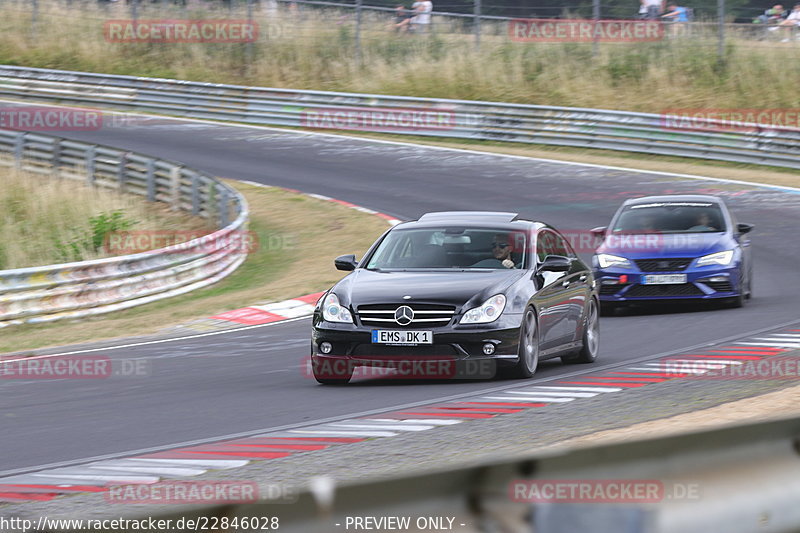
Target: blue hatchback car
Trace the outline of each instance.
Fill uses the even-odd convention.
[[[622,305],[635,302],[653,300],[696,299],[701,300],[720,299],[733,307],[741,307],[752,292],[752,261],[749,234],[754,225],[738,222],[721,199],[703,195],[671,195],[644,197],[625,201],[613,217],[610,226],[592,229],[592,233],[602,240],[592,260],[595,277],[599,285],[599,298],[604,311],[609,312]]]

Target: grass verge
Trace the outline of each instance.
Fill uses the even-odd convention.
[[[591,43],[529,43],[509,41],[506,25],[484,21],[485,34],[477,50],[468,31],[439,17],[433,35],[408,36],[394,33],[389,27],[390,15],[363,14],[360,59],[356,55],[353,13],[311,9],[300,14],[285,10],[256,9],[254,19],[262,27],[256,43],[178,43],[116,42],[103,31],[108,21],[131,18],[129,5],[123,2],[67,7],[54,2],[40,5],[34,23],[29,2],[3,2],[0,8],[0,62],[24,66],[172,78],[219,83],[465,99],[654,112],[659,110],[749,108],[794,110],[800,106],[800,69],[794,68],[800,55],[799,44],[749,40],[733,31],[720,58],[713,27],[689,37],[652,42],[603,43],[594,57]],[[183,9],[145,2],[138,8],[141,19],[199,19],[246,18],[244,9],[220,10],[199,8]]]
[[[332,203],[274,188],[266,188],[230,181],[231,185],[246,196],[251,212],[250,230],[257,234],[259,245],[239,269],[219,283],[191,293],[120,312],[86,320],[35,325],[31,324],[4,328],[0,337],[0,353],[153,333],[171,324],[176,324],[262,301],[275,301],[324,290],[343,276],[333,266],[332,258],[345,253],[362,254],[388,226],[383,219]]]
[[[179,233],[204,233],[213,229],[204,219],[170,211],[166,204],[145,202],[142,198],[118,193],[107,189],[91,187],[75,180],[54,178],[7,168],[0,168],[0,236],[0,270],[95,259],[117,254],[106,245],[106,240],[113,232],[127,230],[141,232],[156,231],[166,228]],[[144,245],[140,251],[152,248]]]

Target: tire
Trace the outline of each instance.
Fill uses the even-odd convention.
[[[529,307],[525,312],[520,330],[520,339],[518,351],[518,355],[519,359],[517,363],[511,370],[511,377],[522,379],[529,378],[533,376],[538,366],[539,358],[539,347],[538,324],[537,316],[533,308]]]
[[[744,288],[745,286],[744,281],[741,281],[739,288],[738,295],[729,299],[727,303],[727,308],[741,308],[745,305],[746,296]]]
[[[344,370],[334,364],[331,368],[329,365],[320,365],[320,362],[312,360],[312,369],[314,377],[318,383],[326,385],[345,385],[349,383],[352,377],[354,369],[350,362],[346,362]]]
[[[599,315],[597,302],[593,299],[590,302],[585,314],[583,329],[582,346],[580,350],[574,354],[562,357],[562,362],[569,364],[579,363],[583,364],[595,362],[599,347]]]

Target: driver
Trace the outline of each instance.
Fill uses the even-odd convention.
[[[711,218],[707,212],[703,211],[698,216],[696,221],[696,225],[689,228],[689,231],[717,231],[715,227],[711,226]]]
[[[491,252],[493,257],[482,260],[472,265],[472,267],[479,268],[506,268],[511,269],[515,268],[515,263],[511,258],[511,254],[513,250],[509,234],[495,234],[493,242],[491,244],[492,247]]]

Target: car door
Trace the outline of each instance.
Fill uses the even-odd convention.
[[[535,299],[539,312],[540,348],[545,351],[562,344],[569,331],[569,319],[570,291],[569,272],[540,272],[535,275],[538,290]],[[536,259],[540,265],[548,255],[561,255],[556,252],[563,249],[559,241],[563,240],[554,231],[545,228],[538,232],[536,242]]]
[[[557,233],[556,243],[558,255],[564,255],[572,260],[570,270],[562,281],[562,285],[564,289],[568,304],[568,308],[566,321],[567,327],[564,337],[564,342],[572,342],[578,340],[578,333],[582,323],[587,301],[591,296],[591,273],[587,265],[580,260],[566,238]]]

